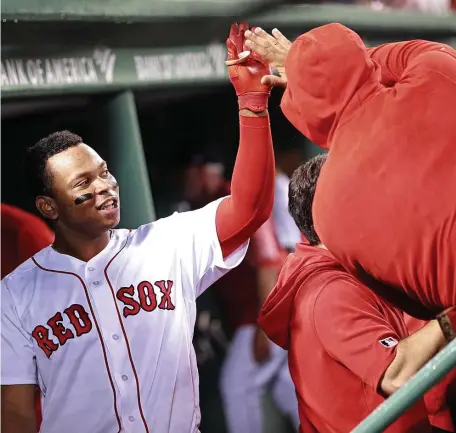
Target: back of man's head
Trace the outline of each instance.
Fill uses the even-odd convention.
[[[321,169],[326,160],[327,154],[322,154],[313,158],[294,171],[289,186],[289,203],[288,208],[289,212],[299,229],[307,239],[311,245],[315,246],[321,243],[321,242],[315,230],[312,215],[312,207],[317,183]]]

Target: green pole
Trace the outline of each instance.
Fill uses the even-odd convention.
[[[125,91],[106,99],[103,104],[103,109],[107,134],[108,160],[110,167],[120,186],[121,216],[121,222],[119,227],[134,228],[155,220],[155,214],[150,184],[137,114],[134,96],[131,91]]]
[[[360,424],[351,433],[378,433],[382,432],[419,399],[423,396],[423,394],[444,378],[452,369],[456,367],[456,340],[454,340],[448,345],[431,360],[414,376],[402,387],[392,395],[382,404],[378,407]]]

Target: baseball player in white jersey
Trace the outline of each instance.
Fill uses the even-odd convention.
[[[240,145],[233,175],[231,195],[192,212],[185,212],[130,230],[115,230],[119,222],[119,188],[103,159],[78,136],[67,131],[53,133],[28,149],[26,171],[39,213],[53,222],[56,242],[31,258],[2,280],[1,297],[1,349],[2,433],[31,433],[35,431],[34,393],[36,385],[40,386],[43,415],[41,433],[186,433],[197,433],[200,418],[198,396],[198,378],[192,340],[195,317],[195,299],[218,278],[243,260],[250,236],[269,218],[273,206],[274,162],[267,107],[270,88],[260,83],[262,77],[271,71],[261,62],[245,54],[238,56],[243,47],[246,24],[232,26],[228,46],[229,74],[238,96],[240,115]]]

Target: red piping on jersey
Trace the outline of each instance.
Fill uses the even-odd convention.
[[[117,401],[115,388],[111,373],[109,367],[105,346],[102,337],[101,332],[94,313],[90,300],[87,287],[84,282],[80,276],[74,273],[66,271],[56,270],[49,269],[45,268],[38,263],[33,256],[32,259],[36,266],[40,269],[47,272],[71,275],[77,278],[81,283],[84,289],[85,294],[97,331],[102,348],[106,368],[111,385],[113,393],[114,399],[114,408],[117,421],[118,425],[118,433],[122,432],[121,431],[121,423],[119,415],[117,409]]]
[[[117,302],[114,290],[108,276],[107,272],[109,267],[113,261],[120,253],[124,249],[128,242],[128,238],[127,241],[123,247],[115,254],[105,267],[104,272],[106,280],[110,288],[116,308],[117,313],[119,322],[125,339],[128,354],[130,362],[134,375],[136,383],[137,394],[139,411],[147,433],[150,433],[144,415],[141,404],[139,380],[131,353],[130,345],[129,342],[120,313]]]

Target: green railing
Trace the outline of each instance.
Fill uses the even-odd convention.
[[[351,433],[381,433],[400,416],[405,411],[417,401],[422,395],[445,377],[452,369],[456,367],[456,340],[454,340],[424,366],[419,372],[375,410],[359,425]]]

